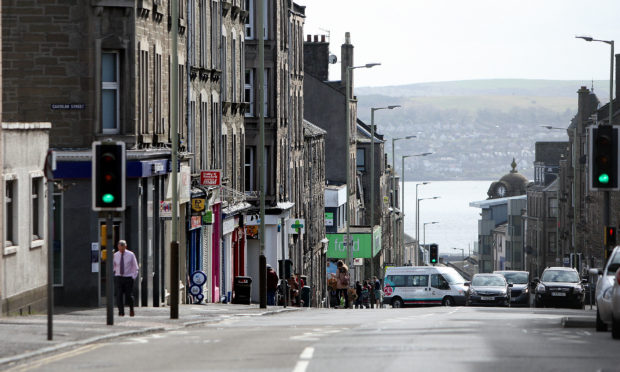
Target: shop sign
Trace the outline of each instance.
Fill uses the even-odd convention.
[[[202,217],[202,224],[205,225],[209,225],[213,224],[213,212],[210,210],[208,210]]]
[[[201,223],[201,216],[191,216],[190,223],[190,229],[193,229],[200,228],[202,224]]]
[[[288,234],[305,234],[305,220],[303,219],[289,219],[288,221],[287,219]]]
[[[221,184],[221,171],[201,171],[201,183],[199,183],[203,186],[220,186]]]
[[[228,218],[223,221],[222,232],[223,236],[224,235],[228,234],[234,231],[235,223],[235,219],[233,218]]]
[[[205,200],[206,199],[202,198],[191,199],[192,211],[195,212],[203,212],[205,209]]]
[[[325,212],[325,226],[333,226],[334,224],[334,213],[332,212]]]
[[[258,239],[258,234],[259,226],[257,225],[245,225],[247,239]]]
[[[352,243],[352,254],[353,258],[370,258],[371,234],[369,233],[354,233],[350,234]],[[329,241],[327,256],[329,258],[347,258],[347,246],[345,239],[346,234],[326,234]],[[373,233],[375,240],[373,256],[376,256],[381,250],[381,228],[375,228]]]

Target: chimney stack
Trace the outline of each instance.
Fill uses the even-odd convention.
[[[312,40],[312,35],[308,34],[307,37],[307,42],[311,42]]]
[[[345,88],[346,82],[347,67],[352,67],[354,62],[353,60],[354,52],[350,37],[350,32],[345,32],[345,43],[341,47],[341,84],[343,88]],[[350,91],[353,92],[353,71],[351,71],[350,77]]]
[[[314,42],[318,42],[318,35],[314,35]]]

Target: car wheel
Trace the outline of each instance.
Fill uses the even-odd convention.
[[[403,307],[403,303],[402,299],[398,298],[396,298],[392,300],[392,307],[395,308],[401,308]]]
[[[620,339],[620,320],[616,320],[616,318],[612,316],[612,325],[611,330],[613,340],[614,339]]]
[[[448,296],[443,299],[442,304],[444,306],[454,306],[455,304],[455,302],[453,298]]]
[[[603,332],[607,331],[607,325],[602,321],[600,317],[599,311],[597,308],[596,319],[596,331],[599,332]]]

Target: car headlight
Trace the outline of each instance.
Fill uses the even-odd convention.
[[[613,287],[608,287],[603,293],[603,295],[602,295],[605,300],[611,300],[611,298]]]
[[[582,287],[575,287],[575,293],[580,293],[584,292],[584,288]]]
[[[470,290],[469,294],[472,295],[477,295],[477,293],[474,289],[470,289]]]
[[[536,291],[540,293],[544,293],[546,290],[545,286],[542,284],[538,284],[537,288],[536,286]]]
[[[529,291],[529,289],[527,285],[522,291],[522,293],[528,293]]]
[[[507,295],[507,291],[506,290],[502,290],[501,292],[500,290],[500,295],[504,296]]]

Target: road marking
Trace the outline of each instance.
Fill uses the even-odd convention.
[[[23,366],[19,366],[13,369],[8,370],[6,371],[19,372],[24,372],[32,369],[41,367],[48,364],[64,359],[76,356],[93,350],[101,347],[104,344],[92,344],[94,345],[89,345],[67,352],[46,358],[42,360],[34,362],[30,364]]]
[[[295,366],[295,367],[292,372],[305,372],[309,364],[314,352],[314,348],[312,347],[306,347],[302,352],[300,355],[299,359],[300,359]]]

